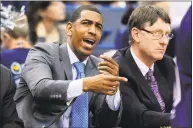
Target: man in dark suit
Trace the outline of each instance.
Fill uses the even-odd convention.
[[[165,51],[170,40],[173,36],[170,25],[170,19],[166,12],[158,7],[149,5],[147,6],[140,6],[133,11],[128,22],[129,32],[132,38],[130,43],[131,47],[129,47],[119,50],[113,57],[119,64],[119,75],[128,78],[128,83],[120,83],[120,89],[122,97],[123,103],[123,113],[120,125],[124,128],[160,128],[160,126],[166,126],[170,125],[170,112],[172,108],[172,88],[175,76],[174,69],[174,64],[171,58],[167,56],[164,56]]]
[[[13,80],[10,72],[6,67],[0,64],[0,127],[3,128],[24,128],[23,122],[19,119],[17,114],[15,102],[14,103],[13,97],[15,93],[15,85],[13,84]]]
[[[87,5],[83,5],[74,11],[71,21],[66,24],[66,31],[68,38],[67,43],[63,44],[60,46],[56,43],[44,43],[35,45],[29,52],[21,77],[20,85],[16,92],[15,98],[17,105],[19,116],[23,120],[26,127],[66,127],[84,127],[84,128],[93,126],[107,128],[116,126],[120,117],[121,112],[120,107],[121,100],[119,90],[117,91],[119,85],[119,81],[127,81],[127,79],[122,77],[118,77],[118,64],[111,58],[102,56],[103,62],[97,57],[90,55],[97,45],[100,39],[102,31],[102,16],[98,9],[93,6]]]

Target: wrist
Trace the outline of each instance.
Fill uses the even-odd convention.
[[[87,78],[83,78],[83,90],[84,92],[88,92],[89,90],[88,77]]]

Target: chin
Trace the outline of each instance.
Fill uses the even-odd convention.
[[[162,56],[158,56],[157,55],[156,60],[162,60],[163,59],[163,55]]]
[[[90,56],[92,53],[92,51],[84,51],[82,52],[84,56]]]

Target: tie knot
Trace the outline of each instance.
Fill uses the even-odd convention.
[[[151,77],[152,75],[153,77],[153,72],[150,68],[148,72],[147,71],[147,76]]]
[[[75,67],[77,71],[77,72],[82,73],[84,73],[85,67],[84,63],[80,62],[77,62],[73,64]]]
[[[152,70],[151,69],[147,72],[146,76],[146,80],[147,78],[148,82],[150,82],[153,83],[151,82],[155,83],[156,81],[155,77]]]

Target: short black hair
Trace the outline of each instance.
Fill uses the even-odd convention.
[[[98,13],[102,16],[101,12],[94,6],[92,5],[83,5],[81,6],[74,11],[73,13],[70,21],[73,22],[80,18],[80,15],[82,11],[86,10],[93,11]]]
[[[145,23],[150,23],[150,27],[151,26],[159,19],[157,18],[161,18],[165,23],[171,24],[171,23],[170,19],[168,15],[164,10],[159,7],[152,5],[146,5],[144,6],[140,6],[135,9],[132,13],[128,21],[128,24],[129,34],[131,34],[131,31],[133,27],[135,27],[139,29],[142,29],[144,27]]]

